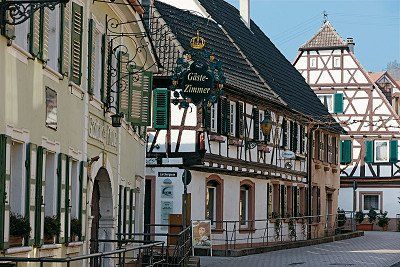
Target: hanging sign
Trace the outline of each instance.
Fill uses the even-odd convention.
[[[181,94],[183,97],[196,104],[200,103],[202,100],[208,98],[211,92],[213,85],[213,79],[212,75],[208,71],[208,67],[206,63],[201,61],[194,61],[190,66],[190,70],[184,73],[181,88],[182,86],[182,90]]]
[[[181,108],[188,108],[190,103],[197,105],[202,103],[208,105],[216,102],[223,93],[222,89],[225,82],[225,77],[222,68],[222,63],[218,59],[216,55],[213,51],[204,49],[206,41],[201,37],[197,31],[197,36],[193,37],[190,42],[192,48],[184,52],[182,57],[178,58],[177,63],[172,79],[172,85],[170,88],[173,92],[174,99],[172,101],[173,104],[177,105]]]
[[[292,151],[283,151],[282,154],[281,154],[284,159],[294,159],[296,156],[294,152]]]

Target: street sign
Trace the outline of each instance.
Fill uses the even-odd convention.
[[[182,175],[182,181],[185,186],[189,185],[192,179],[192,176],[190,171],[185,169]]]
[[[294,159],[296,156],[294,152],[293,151],[289,151],[289,150],[287,151],[283,151],[282,154],[281,154],[284,159]]]

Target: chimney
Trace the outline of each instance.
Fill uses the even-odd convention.
[[[250,0],[240,0],[240,7],[239,5],[240,13],[241,17],[247,27],[250,29]]]
[[[352,52],[354,55],[354,48],[355,44],[353,38],[354,37],[348,37],[347,40],[347,44],[349,48],[350,52]]]

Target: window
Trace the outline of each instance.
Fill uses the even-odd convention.
[[[254,217],[255,198],[254,193],[254,184],[252,181],[248,180],[244,180],[240,182],[239,201],[239,216],[240,226],[242,229],[245,228],[245,230],[252,230],[254,227],[253,223]]]
[[[389,148],[388,141],[375,141],[374,143],[375,147],[374,149],[375,153],[374,154],[374,158],[375,162],[387,162],[389,159]]]
[[[93,93],[95,97],[99,100],[101,99],[101,93],[102,73],[102,65],[101,61],[102,57],[101,48],[102,40],[102,36],[100,33],[101,31],[96,27],[97,23],[94,23],[96,26],[94,26],[94,35],[93,37],[95,41],[95,49],[94,54],[95,52],[94,61],[95,59],[94,65],[95,63],[94,72],[94,78],[95,76],[94,83],[94,91]]]
[[[265,138],[263,134],[261,124],[264,118],[264,114],[263,111],[259,111],[259,125],[260,123],[259,128],[259,140],[264,140]]]
[[[329,112],[333,112],[333,96],[331,95],[325,94],[327,95],[318,95],[318,97],[320,100],[328,110]]]
[[[24,162],[23,158],[24,154],[24,144],[19,142],[13,141],[11,147],[10,153],[11,157],[11,170],[9,200],[10,198],[10,209],[11,213],[18,214],[24,216],[25,214],[25,178],[23,174],[24,167]]]
[[[248,224],[249,216],[248,218],[249,194],[249,190],[247,186],[245,185],[244,185],[240,187],[240,225],[247,226]]]
[[[214,174],[209,176],[206,180],[206,185],[205,208],[206,212],[205,214],[205,218],[211,221],[211,227],[215,230],[219,230],[223,228],[223,180],[217,175]]]
[[[287,190],[285,185],[280,185],[280,214],[282,218],[286,217],[287,209]]]
[[[215,104],[211,105],[211,112],[210,110],[211,114],[210,114],[211,116],[211,126],[210,128],[212,132],[217,132],[217,103],[213,103]]]
[[[370,209],[379,210],[379,195],[363,195],[363,210],[365,210],[369,211]]]
[[[285,118],[283,118],[282,123],[282,142],[281,140],[282,144],[282,147],[287,147],[288,143],[288,129],[287,129],[288,127],[287,122]]]
[[[60,9],[60,5],[56,5],[54,9],[49,11],[49,20],[48,43],[48,58],[47,65],[52,69],[56,71],[60,71],[58,63],[59,63],[60,51],[60,24],[61,26],[60,17],[61,12]]]
[[[317,58],[315,57],[311,57],[310,60],[310,68],[312,69],[316,69],[317,67]]]
[[[340,163],[343,164],[347,164],[351,162],[352,160],[352,140],[344,140],[340,142]]]
[[[341,68],[341,60],[340,56],[334,56],[333,59],[333,68]]]
[[[48,152],[46,156],[45,173],[45,188],[44,197],[46,205],[45,206],[45,216],[54,216],[57,214],[57,210],[58,196],[57,197],[58,189],[58,178],[56,174],[56,157],[55,153]]]
[[[236,130],[236,103],[232,101],[230,101],[230,123],[229,127],[230,133],[231,136],[235,136]]]
[[[29,49],[29,40],[28,36],[30,29],[29,31],[30,25],[30,21],[29,19],[24,22],[15,26],[15,40],[14,40],[17,45],[26,51],[30,50]]]
[[[71,220],[78,219],[79,219],[79,200],[81,188],[80,189],[81,185],[79,179],[79,166],[78,161],[73,160],[71,166],[71,216]],[[72,232],[72,223],[71,221],[70,226],[71,228],[70,233],[73,233]],[[71,238],[72,238],[72,234],[71,234]]]
[[[211,226],[214,227],[215,227],[216,214],[216,191],[217,189],[213,181],[211,181],[207,183],[206,202],[206,219],[207,219],[211,221]]]
[[[57,93],[53,90],[47,87],[46,88],[46,120],[45,122],[46,126],[52,129],[57,130]]]

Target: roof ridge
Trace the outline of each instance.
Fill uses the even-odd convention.
[[[331,21],[326,21],[316,33],[303,45],[299,48],[299,50],[306,49],[318,48],[337,47],[348,47],[347,42],[344,41],[330,22]]]

